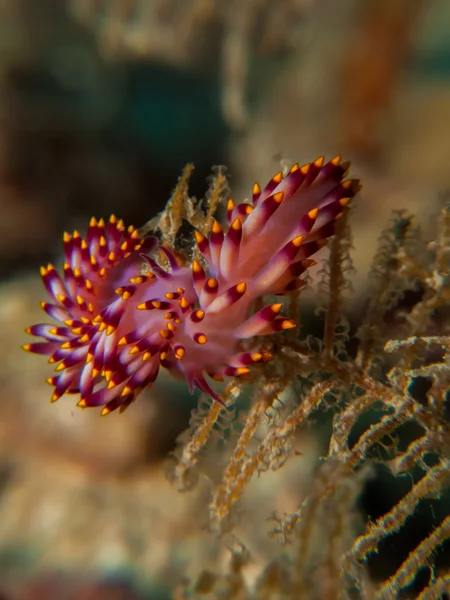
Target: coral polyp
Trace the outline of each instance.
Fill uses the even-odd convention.
[[[208,378],[221,382],[226,377],[249,378],[252,364],[270,360],[271,354],[261,337],[295,327],[297,323],[281,315],[283,303],[267,303],[255,312],[255,304],[266,296],[287,294],[304,286],[301,276],[314,262],[311,258],[334,232],[335,225],[359,188],[358,180],[344,179],[349,165],[336,158],[325,164],[322,158],[304,166],[294,165],[287,174],[277,173],[263,189],[255,183],[251,203],[236,204],[230,199],[227,206],[227,228],[214,219],[209,236],[195,230],[195,242],[202,257],[186,264],[173,249],[161,244],[156,237],[143,237],[133,226],[127,227],[113,215],[107,223],[91,219],[85,240],[76,232],[64,236],[65,262],[61,276],[51,264],[40,271],[52,303],[42,302],[42,309],[60,325],[42,324],[31,326],[26,332],[46,340],[25,345],[27,351],[49,356],[49,363],[57,363],[55,375],[47,381],[54,387],[52,402],[66,393],[80,393],[79,407],[103,406],[102,415],[129,406],[142,390],[155,382],[161,366],[188,382],[191,391],[198,388],[220,402],[220,394],[211,387]]]

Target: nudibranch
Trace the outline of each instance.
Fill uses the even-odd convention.
[[[102,407],[102,416],[116,409],[124,410],[141,392],[156,380],[161,366],[187,382],[191,391],[198,388],[220,402],[221,398],[207,378],[223,382],[225,377],[249,378],[251,365],[272,359],[264,344],[264,336],[295,327],[297,323],[281,315],[282,303],[267,304],[255,312],[255,301],[269,295],[284,295],[303,287],[302,275],[314,262],[311,258],[334,233],[336,223],[359,188],[358,180],[345,178],[349,165],[337,157],[326,163],[322,158],[303,166],[294,165],[287,174],[277,173],[263,189],[255,182],[251,202],[236,204],[230,199],[227,206],[227,227],[214,220],[208,237],[196,230],[195,240],[202,258],[183,265],[174,250],[159,243],[155,237],[141,237],[138,230],[113,216],[108,221],[91,219],[85,239],[77,232],[64,235],[65,261],[61,275],[51,263],[40,270],[51,302],[41,302],[42,309],[58,324],[37,324],[27,329],[27,333],[45,340],[24,345],[25,350],[47,356],[56,367],[55,375],[47,380],[54,389],[51,401],[55,401],[66,393],[80,394],[79,407]]]

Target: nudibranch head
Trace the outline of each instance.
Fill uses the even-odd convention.
[[[42,302],[42,308],[57,324],[38,324],[27,329],[27,333],[45,340],[24,345],[25,350],[48,356],[57,373],[47,381],[54,389],[51,400],[55,401],[67,392],[80,394],[79,407],[102,406],[102,415],[129,406],[141,391],[155,381],[161,366],[187,381],[192,391],[196,387],[220,401],[220,396],[207,381],[207,377],[220,382],[228,376],[248,378],[252,364],[270,360],[271,355],[259,337],[295,327],[295,322],[281,315],[282,303],[268,304],[255,313],[255,301],[269,294],[287,294],[303,286],[301,276],[314,262],[311,258],[334,232],[335,224],[359,188],[357,180],[344,180],[348,165],[338,157],[325,164],[322,158],[302,167],[295,164],[287,174],[277,173],[263,189],[255,183],[251,203],[236,204],[230,199],[227,206],[228,228],[214,220],[209,235],[195,230],[195,241],[203,259],[183,265],[172,248],[160,245],[155,237],[142,238],[139,231],[112,216],[108,223],[91,219],[85,240],[76,232],[64,235],[65,262],[61,276],[51,264],[41,269],[41,275],[52,302]]]

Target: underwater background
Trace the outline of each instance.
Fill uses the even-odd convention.
[[[233,199],[250,198],[254,181],[268,181],[284,161],[303,162],[339,154],[352,161],[352,174],[362,178],[364,186],[352,213],[355,276],[348,314],[364,313],[365,278],[380,235],[395,209],[407,209],[428,232],[450,187],[450,4],[445,0],[365,0],[229,0],[1,0],[0,7],[0,400],[0,596],[1,600],[164,600],[172,597],[187,578],[194,581],[207,566],[219,571],[228,563],[227,546],[207,531],[207,484],[180,494],[166,477],[167,459],[197,402],[183,383],[164,378],[125,414],[100,419],[96,412],[76,410],[68,397],[51,406],[46,378],[52,369],[19,348],[27,339],[22,330],[32,322],[40,322],[41,285],[38,266],[61,259],[63,231],[85,231],[90,218],[115,214],[138,227],[163,210],[186,163],[195,163],[189,194],[199,198],[205,195],[214,165],[225,165]],[[243,499],[240,533],[249,543],[254,558],[246,573],[250,582],[256,579],[264,563],[281,548],[259,528],[274,510],[281,513],[295,511],[321,451],[328,417],[324,416],[295,440],[303,459],[251,482]],[[380,480],[361,492],[360,512],[374,518],[392,504],[393,482]],[[408,546],[408,532],[398,547],[380,554],[373,577],[384,577],[393,554]],[[428,532],[429,514],[424,514],[414,523],[415,531]],[[445,500],[431,510],[446,512]]]

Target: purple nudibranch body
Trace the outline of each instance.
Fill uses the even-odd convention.
[[[296,326],[295,322],[280,315],[282,303],[269,304],[254,314],[255,301],[267,295],[285,295],[304,286],[301,276],[314,262],[311,258],[334,232],[335,224],[360,186],[356,179],[344,179],[349,165],[337,157],[325,164],[322,157],[305,166],[294,165],[286,176],[276,173],[263,190],[255,183],[251,203],[236,204],[228,200],[226,229],[215,220],[208,238],[196,230],[196,242],[204,260],[184,266],[175,252],[152,237],[142,238],[133,226],[127,227],[113,215],[109,221],[91,219],[85,240],[76,232],[64,235],[65,262],[61,276],[51,264],[41,269],[41,275],[52,302],[41,302],[42,309],[59,324],[35,324],[26,332],[45,340],[24,345],[25,350],[49,356],[49,362],[56,365],[56,374],[47,380],[54,390],[51,400],[55,401],[66,393],[80,394],[79,407],[102,406],[102,416],[116,409],[123,410],[133,402],[141,391],[153,383],[162,367],[188,382],[191,392],[196,386],[219,402],[221,397],[211,386],[207,378],[220,381],[229,376],[248,378],[252,364],[271,359],[271,353],[263,346],[264,337]],[[154,258],[162,251],[168,265],[164,269]]]

